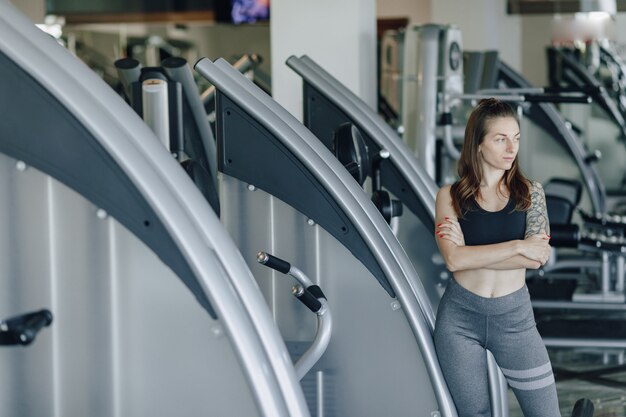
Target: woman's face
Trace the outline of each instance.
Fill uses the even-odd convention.
[[[484,163],[496,169],[507,170],[511,168],[519,150],[520,133],[519,126],[515,118],[511,117],[500,117],[486,121],[487,132],[482,142],[479,146],[479,159]]]

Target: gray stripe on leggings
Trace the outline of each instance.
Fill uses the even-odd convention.
[[[509,385],[513,388],[521,390],[534,390],[543,388],[553,384],[555,381],[553,374],[552,374],[542,379],[537,380],[528,382],[521,382],[512,380],[508,380]]]
[[[550,361],[546,363],[537,367],[525,370],[512,370],[501,368],[501,369],[505,376],[515,378],[533,378],[551,371],[551,366]]]

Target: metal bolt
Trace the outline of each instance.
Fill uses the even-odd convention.
[[[309,219],[308,218],[307,223],[309,226],[313,226],[315,225],[315,221],[313,219]]]
[[[449,273],[446,271],[442,271],[440,274],[440,279],[443,280],[447,280],[449,277]]]
[[[268,261],[269,257],[268,256],[265,252],[261,251],[257,253],[257,261],[262,264],[264,264]]]
[[[223,332],[223,330],[220,325],[215,324],[217,325],[212,326],[211,330],[212,334],[216,337],[218,337],[222,336]]]
[[[431,417],[440,417],[440,412],[438,411],[432,411],[431,413]]]
[[[27,166],[25,162],[23,161],[17,161],[16,164],[16,168],[17,170],[22,172],[26,170]]]
[[[250,191],[255,191],[256,189],[256,187],[254,185],[250,184],[248,184],[247,189]]]
[[[298,285],[294,285],[293,287],[292,285],[292,294],[295,296],[299,296],[303,294],[304,293],[304,289],[302,286]]]
[[[103,209],[97,209],[96,214],[97,218],[103,220],[107,218],[108,216],[107,212]]]
[[[401,303],[400,305],[399,301],[393,301],[391,304],[392,311],[396,311],[400,309],[401,307]]]

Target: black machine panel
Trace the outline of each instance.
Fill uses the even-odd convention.
[[[96,138],[49,92],[5,55],[0,52],[0,115],[0,152],[21,161],[51,176],[83,196],[98,207],[103,209],[117,220],[155,252],[160,259],[173,270],[197,298],[201,305],[215,318],[216,314],[205,295],[189,265],[156,214],[121,168],[98,142]]]
[[[280,199],[316,222],[349,249],[377,279],[390,296],[395,297],[393,289],[386,278],[376,259],[360,235],[357,228],[345,214],[333,197],[302,163],[269,131],[232,100],[218,90],[216,98],[218,161],[218,168],[221,172],[257,187]]]
[[[381,148],[356,121],[351,119],[346,113],[334,104],[310,84],[304,81],[304,125],[314,133],[325,146],[332,150],[334,133],[338,126],[347,122],[352,123],[358,127],[366,143],[371,161],[380,152]],[[434,230],[434,224],[432,219],[400,172],[390,159],[385,159],[380,163],[381,185],[390,192],[405,205],[427,226]]]

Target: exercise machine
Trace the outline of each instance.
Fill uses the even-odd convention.
[[[302,124],[225,61],[201,59],[194,68],[217,88],[216,96],[218,167],[222,175],[221,192],[222,220],[235,239],[242,253],[256,253],[257,248],[270,248],[272,253],[301,266],[315,283],[323,287],[333,311],[333,333],[326,353],[302,381],[312,414],[339,415],[400,415],[410,413],[457,415],[440,371],[432,342],[430,319],[432,312],[420,279],[388,225],[360,186],[328,149]],[[251,267],[270,305],[289,349],[298,351],[304,341],[308,345],[313,336],[302,331],[303,319],[294,314],[292,299],[279,281],[265,270]],[[363,300],[367,300],[367,308],[363,308]]]
[[[0,349],[3,370],[0,409],[5,416],[32,415],[136,415],[213,414],[220,415],[309,416],[307,407],[288,353],[248,267],[208,203],[152,132],[103,81],[3,0],[0,4],[0,107],[5,115],[0,122],[0,189],[3,194],[0,213],[2,266],[1,317],[46,306],[55,315],[55,322],[26,350]]]

